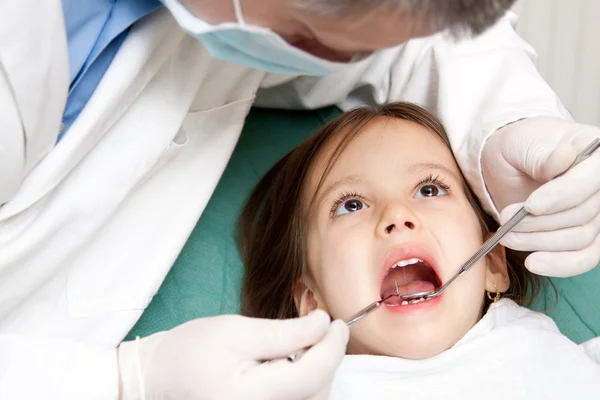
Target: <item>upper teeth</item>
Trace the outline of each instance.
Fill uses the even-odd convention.
[[[400,267],[404,267],[408,265],[413,264],[420,262],[422,262],[424,261],[418,258],[410,258],[410,259],[398,261],[397,263],[392,266],[392,268]]]

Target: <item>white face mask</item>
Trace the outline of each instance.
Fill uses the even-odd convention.
[[[240,0],[233,0],[234,9],[237,23],[224,23],[217,26],[213,26],[193,15],[176,0],[162,0],[164,4],[171,12],[179,24],[186,32],[202,41],[206,49],[213,57],[238,64],[269,72],[286,74],[322,76],[339,70],[348,66],[349,63],[342,63],[325,60],[294,47],[288,43],[279,35],[267,28],[246,24],[241,11]]]

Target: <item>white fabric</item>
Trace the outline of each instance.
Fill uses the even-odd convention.
[[[561,334],[552,320],[544,315],[519,306],[510,300],[503,299],[491,307],[487,314],[453,347],[435,357],[424,360],[410,360],[390,357],[362,355],[346,356],[334,379],[331,396],[331,400],[374,399],[462,399],[520,399],[535,400],[596,398],[600,393],[600,365],[593,361],[600,353],[591,354],[591,349],[578,346]]]
[[[594,360],[598,364],[600,364],[600,337],[596,337],[585,342],[580,345],[584,352],[589,355],[592,360]]]
[[[135,24],[84,110],[55,148],[68,87],[67,47],[60,0],[0,0],[0,205],[0,332],[0,398],[69,398],[116,397],[117,364],[113,351],[147,307],[183,246],[212,193],[238,139],[246,115],[258,92],[261,105],[308,108],[337,103],[345,109],[357,104],[404,100],[422,103],[437,111],[446,125],[461,167],[488,209],[492,209],[481,179],[479,154],[487,136],[506,123],[532,115],[568,116],[562,105],[534,69],[532,50],[515,34],[507,17],[483,36],[457,44],[440,34],[381,52],[347,70],[320,80],[277,76],[212,59],[198,40],[185,35],[164,8]],[[31,382],[63,382],[69,376],[69,384],[46,387]]]

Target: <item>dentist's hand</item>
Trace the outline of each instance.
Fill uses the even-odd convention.
[[[302,318],[286,320],[263,320],[231,315],[197,319],[165,332],[158,333],[141,340],[121,343],[118,354],[123,399],[163,398],[184,399],[304,399],[317,397],[324,399],[328,397],[333,376],[345,353],[349,332],[343,321],[330,322],[329,316],[320,310]],[[312,346],[300,359],[292,363],[285,360],[286,355]],[[264,364],[260,360],[283,359]]]
[[[501,243],[505,246],[516,250],[535,251],[526,259],[526,268],[537,274],[561,277],[577,275],[595,267],[600,262],[600,149],[558,179],[551,180],[567,169],[581,151],[600,135],[600,129],[557,118],[537,117],[521,120],[506,126],[496,132],[488,139],[482,154],[482,168],[485,182],[497,209],[501,211],[500,223],[505,223],[524,205],[531,216],[526,217],[511,233],[507,234]]]

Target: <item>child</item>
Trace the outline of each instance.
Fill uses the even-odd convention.
[[[452,154],[450,143],[439,121],[422,107],[405,103],[393,103],[379,109],[361,108],[339,116],[276,164],[258,184],[245,206],[240,222],[241,248],[246,268],[242,305],[244,315],[266,318],[290,318],[302,316],[319,307],[335,318],[345,319],[373,301],[395,291],[396,283],[401,294],[435,290],[448,280],[498,226],[486,215],[470,190]],[[562,335],[550,318],[524,308],[540,289],[539,279],[524,268],[521,255],[499,246],[434,300],[403,302],[395,296],[377,311],[351,327],[347,354],[334,380],[331,395],[334,399],[491,398],[558,399],[600,396],[600,344],[597,339],[579,347]]]

